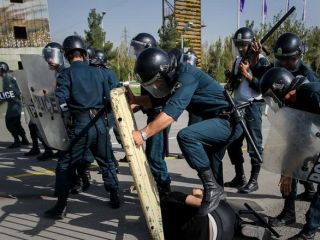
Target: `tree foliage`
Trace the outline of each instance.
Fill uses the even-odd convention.
[[[310,66],[319,76],[320,72],[320,27],[315,27],[307,28],[300,19],[299,19],[293,14],[271,35],[264,45],[271,54],[267,58],[272,62],[274,58],[273,53],[273,48],[276,41],[280,35],[286,32],[291,32],[297,34],[302,40],[305,43],[307,51],[304,55],[304,62]],[[209,45],[207,43],[202,46],[202,69],[216,78],[219,82],[224,82],[225,78],[223,72],[229,68],[230,71],[235,57],[232,53],[232,39],[233,33],[231,33],[229,37],[226,37],[222,42],[221,38]],[[262,25],[256,27],[254,21],[246,21],[245,25],[253,30],[257,39],[261,39],[274,25],[283,15],[282,11],[280,13],[274,16],[272,22]]]
[[[103,15],[99,13],[96,12],[96,9],[91,9],[89,13],[88,19],[88,30],[85,30],[85,40],[88,45],[96,49],[100,49],[104,51],[106,54],[109,61],[115,57],[115,53],[116,52],[112,51],[113,45],[111,42],[106,40],[106,33],[103,28],[102,30],[102,25]]]
[[[178,30],[177,28],[177,24],[173,16],[170,16],[166,22],[165,26],[164,26],[158,30],[159,39],[160,39],[159,43],[159,47],[165,50],[169,50],[175,48],[179,48],[181,47],[181,43],[180,41],[181,35]]]
[[[135,67],[135,59],[131,57],[128,56],[128,46],[125,42],[121,42],[121,43],[117,49],[115,50],[116,54],[115,58],[111,61],[112,66],[111,66],[114,71],[117,75],[120,81],[130,81],[135,80],[134,65]]]

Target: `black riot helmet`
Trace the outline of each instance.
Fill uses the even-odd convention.
[[[95,49],[91,47],[87,47],[87,57],[89,61],[89,63],[91,63],[93,58],[94,58],[95,54]]]
[[[195,53],[192,51],[190,50],[188,51],[182,55],[181,62],[184,63],[189,64],[193,66],[196,66],[197,61],[197,57]]]
[[[155,39],[151,34],[145,33],[140,33],[134,37],[131,41],[130,46],[130,52],[137,57],[144,49],[153,47],[153,48],[157,47],[157,43]]]
[[[101,50],[97,50],[96,49],[95,54],[92,60],[92,64],[97,65],[105,65],[107,61],[107,55]]]
[[[233,41],[235,44],[235,45],[239,44],[250,43],[254,40],[254,34],[252,30],[250,28],[246,27],[241,27],[243,28],[239,28],[235,33],[233,37]]]
[[[172,80],[175,69],[176,66],[172,66],[172,62],[170,58],[169,54],[161,49],[155,48],[148,48],[140,53],[137,59],[135,66],[135,71],[140,77],[141,86],[147,90],[152,95],[157,98],[161,98],[166,96],[170,94],[174,84]]]
[[[44,59],[51,67],[56,68],[62,65],[63,65],[64,61],[63,54],[63,50],[61,44],[60,44],[56,42],[50,42],[44,47],[42,51],[42,55]]]
[[[169,49],[168,54],[170,59],[171,65],[171,67],[177,67],[181,60],[182,54],[182,49],[178,48],[174,48],[170,50]]]
[[[262,77],[260,81],[260,90],[263,96],[266,101],[271,107],[276,105],[281,107],[283,106],[284,98],[290,91],[298,89],[303,83],[308,82],[307,78],[302,76],[298,76],[294,77],[292,73],[288,70],[284,68],[280,67],[274,67],[267,71]]]
[[[5,62],[0,62],[0,73],[3,74],[9,72],[9,67],[7,63]]]
[[[303,44],[300,38],[295,34],[289,32],[281,35],[276,42],[274,48],[274,54],[277,59],[280,60],[287,58],[299,58],[302,56],[303,50]]]
[[[63,47],[65,54],[65,55],[69,61],[73,58],[73,53],[77,52],[76,51],[80,52],[85,58],[87,55],[87,49],[85,44],[81,37],[73,35],[74,36],[68,36],[63,42]]]

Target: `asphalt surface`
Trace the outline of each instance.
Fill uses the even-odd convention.
[[[103,187],[101,176],[97,172],[97,166],[92,166],[92,184],[90,189],[85,193],[70,196],[68,207],[68,214],[65,219],[57,221],[50,220],[43,217],[43,212],[54,205],[53,189],[55,180],[54,171],[57,159],[41,162],[32,157],[24,157],[23,153],[27,152],[31,146],[24,147],[12,150],[5,148],[13,141],[6,129],[3,116],[0,116],[0,172],[0,240],[19,239],[54,239],[73,240],[88,239],[92,240],[105,239],[127,240],[136,239],[146,240],[150,238],[137,195],[128,191],[133,184],[127,163],[120,163],[120,171],[119,178],[124,197],[124,204],[120,209],[116,210],[110,208],[107,203],[109,199]],[[236,210],[243,209],[244,202],[248,202],[263,215],[276,216],[284,205],[278,187],[279,175],[262,170],[259,179],[259,190],[249,195],[238,194],[235,189],[226,188],[228,200]],[[173,190],[188,192],[194,187],[201,187],[200,182],[194,170],[189,167],[184,159],[175,159],[169,158],[167,162],[168,168],[173,181],[172,186]],[[296,205],[297,215],[297,223],[290,226],[276,229],[282,235],[281,239],[285,239],[300,231],[305,221],[304,217],[310,203],[297,201]],[[170,153],[180,153],[175,137],[178,131],[187,124],[187,114],[183,114],[177,123],[173,124],[170,134]],[[226,154],[224,161],[224,178],[227,182],[233,178],[234,171]],[[121,146],[117,144],[112,133],[112,140],[116,158],[120,160],[124,155]],[[146,121],[142,113],[137,113],[136,118],[139,126],[142,127]],[[265,138],[270,127],[266,118],[264,116],[263,127],[263,134]],[[250,162],[246,153],[245,170],[249,179],[250,167]],[[319,232],[315,239],[320,239]],[[25,122],[24,127],[29,132]]]

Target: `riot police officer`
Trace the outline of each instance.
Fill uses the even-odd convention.
[[[304,47],[302,42],[300,38],[295,34],[287,32],[281,35],[277,40],[274,47],[274,51],[275,61],[267,66],[263,66],[257,63],[252,69],[254,75],[260,78],[265,72],[274,67],[283,67],[290,71],[294,77],[301,75],[305,77],[311,82],[319,82],[319,77],[310,68],[303,63],[302,58],[304,51]],[[292,184],[292,190],[289,195],[285,197],[284,207],[280,214],[275,218],[271,218],[269,222],[273,226],[281,226],[290,224],[296,222],[295,209],[295,200],[297,197],[297,181],[293,179]],[[299,197],[310,199],[313,195],[315,191],[313,184],[309,182],[302,182],[305,188],[305,192]],[[254,58],[253,62],[257,62],[257,58],[262,50],[260,42],[255,42],[252,47],[254,54]]]
[[[9,75],[9,68],[8,64],[4,62],[0,62],[0,76],[3,81],[3,91],[1,94],[0,104],[6,101],[8,103],[5,118],[6,126],[8,130],[14,138],[14,142],[7,148],[16,148],[22,145],[27,145],[30,143],[26,137],[26,133],[21,124],[21,117],[22,105],[20,97],[21,94],[15,79]]]
[[[115,74],[111,69],[106,67],[107,59],[107,57],[105,53],[101,50],[98,49],[94,51],[94,55],[92,57],[90,61],[92,66],[99,68],[99,69],[108,81],[109,86],[110,90],[121,86],[120,82]],[[119,144],[121,144],[121,140],[119,131],[115,123],[114,115],[112,111],[108,111],[108,129],[114,128],[113,129],[113,131],[116,138]],[[118,163],[113,153],[111,157],[118,167]],[[110,146],[111,149],[113,147],[112,146],[111,142],[107,142]]]
[[[69,67],[69,65],[66,60],[63,54],[63,49],[60,43],[52,42],[46,45],[43,49],[42,54],[45,60],[48,64],[51,70],[55,71],[57,79],[61,72],[65,69]],[[91,177],[90,172],[90,159],[87,161],[83,161],[77,165],[77,170],[74,176],[73,185],[71,189],[71,193],[76,194],[82,191],[88,190],[90,186],[90,181]],[[36,158],[39,160],[44,160],[53,156],[52,150],[47,150],[45,146],[45,151],[43,155]],[[56,155],[59,156],[59,150]]]
[[[265,73],[261,80],[260,87],[264,98],[271,98],[276,103],[281,106],[284,105],[300,110],[316,114],[320,114],[320,82],[309,82],[308,78],[295,77],[292,73],[285,69],[276,67],[276,68],[271,69]],[[291,240],[314,240],[316,230],[320,227],[320,185],[318,185],[317,191],[314,195],[309,209],[306,215],[306,223],[300,233],[289,239]],[[283,176],[280,181],[280,189],[283,195],[288,196],[292,191],[296,191],[291,185],[292,178]],[[290,211],[294,213],[294,208]]]
[[[95,56],[95,49],[92,47],[87,47],[87,59],[89,63],[90,65],[92,61],[92,60]]]
[[[214,166],[217,162],[221,162],[227,145],[242,133],[240,125],[236,124],[230,114],[230,105],[226,98],[223,87],[208,75],[195,67],[188,64],[173,65],[167,53],[160,49],[150,48],[141,52],[136,62],[135,69],[136,73],[140,76],[142,86],[156,98],[167,98],[163,110],[154,120],[148,123],[146,127],[138,131],[133,131],[133,137],[137,145],[142,145],[144,141],[166,128],[179,118],[179,117],[185,109],[202,118],[202,121],[191,125],[183,129],[178,133],[177,138],[180,148],[189,165],[198,172],[198,175],[202,182],[204,187],[204,195],[199,211],[199,215],[203,216],[217,207],[220,201],[224,196],[223,189],[216,181],[214,174],[217,175],[222,174],[217,172],[213,173]],[[136,97],[128,93],[129,102],[147,107],[152,107],[152,100],[146,96]]]
[[[241,76],[241,79],[230,79],[233,81],[240,81],[240,83],[230,83],[231,85],[236,86],[233,90],[235,103],[240,104],[246,102],[251,98],[256,98],[260,95],[257,83],[258,82],[250,69],[250,64],[241,58],[244,58],[254,39],[254,33],[249,27],[242,27],[235,32],[233,39],[233,43],[237,49],[239,54],[233,64],[232,75],[237,76],[240,72]],[[250,193],[258,190],[258,178],[261,166],[259,158],[255,152],[253,146],[247,141],[249,155],[251,159],[251,175],[247,184],[243,166],[244,160],[242,149],[243,142],[245,135],[243,134],[240,138],[231,143],[227,150],[232,164],[234,165],[236,174],[234,178],[229,182],[228,182],[223,186],[238,188],[240,193]],[[244,119],[249,132],[258,150],[260,155],[262,155],[262,107],[260,102],[255,102],[244,110]],[[259,55],[259,64],[263,66],[268,65],[268,60],[263,55]]]
[[[274,46],[273,53],[274,51],[275,61],[267,66],[262,66],[259,62],[259,55],[262,51],[262,47],[260,43],[256,41],[252,45],[252,49],[254,53],[253,59],[252,63],[256,65],[252,68],[254,74],[257,78],[261,78],[264,73],[268,70],[273,67],[283,67],[290,71],[294,76],[302,75],[308,78],[310,82],[319,81],[319,77],[303,62],[302,57],[305,51],[303,42],[301,40],[297,35],[293,33],[288,32],[281,35],[277,40]],[[258,85],[260,83],[254,83]],[[255,81],[259,81],[258,79]]]
[[[171,185],[171,179],[168,173],[167,166],[165,160],[166,151],[165,144],[165,138],[167,129],[162,131],[147,139],[146,144],[146,155],[153,175],[157,184],[158,190],[160,194],[170,192],[171,190],[170,183]],[[137,58],[141,52],[146,49],[153,47],[154,49],[157,45],[155,38],[151,35],[147,33],[138,33],[131,41],[131,50]],[[143,88],[141,88],[141,96],[147,96],[151,98],[153,102],[152,108],[143,108],[142,106],[142,111],[147,114],[147,124],[153,121],[163,109],[163,102],[155,98],[147,91]]]
[[[56,183],[55,190],[58,200],[54,207],[45,212],[45,216],[56,219],[62,219],[66,214],[67,201],[71,183],[71,177],[76,165],[83,159],[83,156],[91,157],[92,161],[95,157],[102,169],[102,174],[106,191],[110,191],[110,201],[111,207],[116,208],[120,206],[118,181],[116,173],[116,168],[113,161],[109,157],[112,150],[108,147],[107,142],[108,135],[103,115],[98,118],[96,122],[91,122],[92,118],[105,106],[105,101],[110,99],[109,94],[109,87],[107,81],[102,78],[100,72],[95,68],[90,66],[84,62],[87,55],[85,44],[81,38],[77,36],[69,36],[64,40],[63,45],[65,56],[72,66],[62,71],[59,75],[57,81],[56,95],[59,101],[61,110],[65,116],[68,111],[72,117],[72,124],[70,127],[71,134],[70,136],[71,142],[78,140],[70,149],[60,156],[56,169]],[[86,126],[90,126],[84,134],[85,135],[79,137],[78,135]]]

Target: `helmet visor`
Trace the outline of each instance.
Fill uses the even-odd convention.
[[[263,98],[268,106],[275,112],[276,112],[281,108],[284,106],[284,102],[279,99],[274,92],[270,89],[265,93],[263,94]]]
[[[147,82],[141,83],[141,86],[149,92],[153,97],[158,98],[162,98],[168,96],[171,92],[171,90],[165,78],[158,73],[157,75]]]
[[[129,52],[129,56],[134,57],[136,57],[137,58],[140,53],[145,49],[147,48],[146,44],[142,42],[134,40],[132,40],[130,46]]]
[[[96,57],[95,57],[90,60],[89,61],[91,64],[96,65],[104,65],[104,63],[100,58]]]
[[[42,52],[42,55],[46,62],[50,65],[57,65],[59,66],[63,64],[63,55],[60,49],[52,48],[44,48]]]
[[[297,56],[292,56],[288,57],[289,56],[285,57],[276,57],[276,60],[274,61],[276,66],[284,67],[285,68],[291,72],[294,72],[298,70],[301,64],[301,61],[299,57]]]
[[[251,43],[251,41],[243,41],[245,40],[238,41],[240,40],[236,41],[234,41],[236,40],[232,41],[232,53],[234,58],[235,58],[239,56],[243,57],[246,53],[250,47]]]

